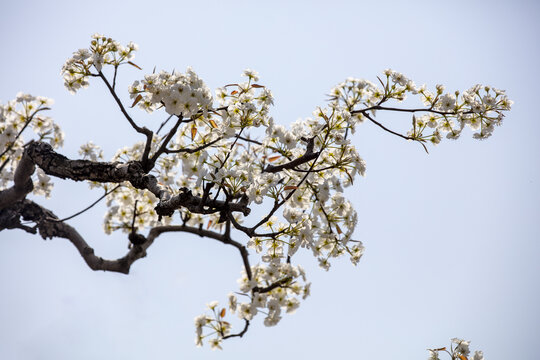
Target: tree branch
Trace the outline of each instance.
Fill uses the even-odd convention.
[[[244,318],[245,324],[244,329],[240,332],[236,334],[234,334],[228,335],[223,337],[224,340],[229,338],[236,337],[243,337],[243,336],[248,330],[250,324],[249,320],[245,319]]]
[[[81,210],[74,214],[62,219],[57,220],[61,222],[69,220],[85,212],[90,209],[98,203],[109,194],[115,191],[123,185],[117,185],[117,186],[110,190],[105,192],[104,194],[91,204],[82,210]]]
[[[21,200],[29,193],[33,190],[33,183],[31,179],[31,176],[35,170],[35,164],[25,151],[18,165],[14,175],[14,185],[0,192],[0,210],[5,208]]]
[[[152,131],[145,127],[139,127],[133,120],[127,112],[115,91],[101,71],[99,71],[98,76],[103,80],[120,109],[125,118],[127,119],[130,124],[137,132],[145,135],[147,139],[141,161],[146,171],[148,171],[152,168],[147,169],[148,163],[148,157],[150,152],[153,135]]]
[[[300,157],[289,162],[288,163],[276,166],[268,165],[262,172],[266,172],[275,173],[281,171],[284,169],[293,169],[297,166],[305,163],[317,158],[320,154],[320,152],[313,152],[314,144],[314,137],[307,140],[307,144],[305,153]],[[302,139],[306,141],[304,137]]]
[[[164,153],[169,154],[180,153],[184,152],[189,153],[191,154],[202,150],[216,143],[221,140],[222,140],[222,136],[218,138],[205,144],[199,146],[195,148],[191,148],[171,149],[166,149],[165,148]]]
[[[208,199],[204,201],[201,197],[194,195],[186,188],[181,188],[179,194],[172,197],[168,190],[160,185],[156,177],[145,172],[140,162],[134,161],[123,163],[96,162],[88,160],[71,160],[64,156],[55,152],[49,144],[38,142],[32,142],[25,151],[25,155],[36,165],[43,169],[45,173],[56,177],[78,181],[88,180],[103,183],[120,183],[126,181],[136,188],[149,190],[160,200],[155,209],[159,216],[171,216],[174,211],[183,207],[194,213],[201,213],[206,214],[227,210],[235,212],[240,212],[247,216],[251,211],[245,202],[240,201],[235,203],[218,200]],[[0,197],[0,206],[2,203],[2,197]]]
[[[167,147],[168,144],[176,132],[183,120],[182,115],[180,115],[179,117],[178,115],[178,120],[176,123],[169,132],[166,137],[163,141],[160,147],[156,152],[149,160],[149,167],[152,168],[159,157],[160,156],[166,151]]]
[[[363,115],[367,117],[370,121],[382,128],[384,130],[395,135],[407,140],[410,140],[419,142],[423,147],[427,154],[428,152],[427,148],[423,142],[415,138],[403,135],[399,133],[393,131],[387,128],[380,123],[375,120],[366,112],[362,112]]]
[[[57,216],[52,212],[29,200],[23,200],[6,209],[0,210],[0,231],[4,229],[20,228],[29,232],[36,233],[36,228],[43,239],[58,237],[67,239],[74,245],[89,267],[93,270],[99,270],[123,273],[128,275],[131,265],[137,260],[146,256],[146,250],[152,243],[156,236],[149,236],[147,240],[142,246],[134,247],[123,257],[115,260],[106,260],[94,254],[94,250],[75,229],[66,223],[58,221]],[[20,220],[21,216],[23,220],[35,222],[36,226],[33,228],[28,227],[22,228]]]
[[[43,239],[58,237],[67,239],[74,245],[89,267],[93,270],[101,270],[128,274],[133,263],[139,259],[146,256],[146,251],[161,234],[168,232],[185,232],[217,240],[225,244],[235,246],[239,251],[251,279],[250,268],[247,251],[244,245],[223,234],[199,228],[182,225],[159,226],[151,229],[143,243],[133,246],[126,255],[115,260],[106,260],[94,254],[94,250],[74,228],[66,223],[59,221],[58,217],[51,211],[30,200],[23,200],[7,208],[0,210],[0,230],[18,228],[34,234],[38,231]],[[24,226],[21,222],[21,218],[26,221],[35,222],[35,227]]]

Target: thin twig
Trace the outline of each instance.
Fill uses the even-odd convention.
[[[223,339],[226,339],[234,337],[243,337],[243,336],[247,331],[249,327],[250,323],[249,320],[245,319],[245,324],[244,329],[240,332],[236,334],[231,334],[223,337]]]
[[[104,198],[111,193],[115,191],[120,187],[123,185],[117,185],[117,186],[110,190],[105,192],[103,195],[90,205],[84,209],[68,217],[61,219],[56,219],[53,221],[59,222],[63,222],[71,219],[81,214],[90,209],[98,203]]]
[[[370,121],[382,128],[384,130],[395,135],[407,140],[410,140],[418,142],[422,145],[427,154],[428,152],[427,148],[423,142],[415,138],[403,135],[387,128],[380,123],[373,119],[367,112],[363,112],[362,114],[367,117]]]
[[[153,167],[153,166],[161,154],[163,154],[166,150],[166,148],[168,144],[176,132],[178,128],[183,121],[182,114],[178,115],[178,120],[171,130],[169,132],[166,137],[163,141],[160,147],[149,160],[151,167]]]
[[[159,134],[159,133],[161,130],[168,122],[174,115],[175,114],[172,114],[163,122],[162,123],[156,132],[156,135]]]
[[[115,88],[116,82],[117,73],[118,65],[115,65],[114,68],[113,83],[112,87],[114,91]]]
[[[127,112],[121,101],[117,95],[114,89],[110,84],[104,75],[100,70],[97,75],[103,80],[120,109],[125,118],[126,118],[132,127],[139,133],[144,134],[147,138],[144,151],[141,160],[146,171],[152,170],[148,167],[148,158],[151,147],[153,136],[153,132],[145,127],[139,127],[133,120]]]
[[[31,122],[36,114],[40,111],[45,110],[50,110],[50,108],[46,107],[38,109],[27,119],[27,120],[22,128],[18,133],[15,138],[7,148],[0,154],[0,158],[2,158],[7,152],[11,151],[11,150],[18,139],[22,134],[27,127]],[[2,171],[10,159],[9,160],[9,156],[2,164],[0,167],[0,171]]]

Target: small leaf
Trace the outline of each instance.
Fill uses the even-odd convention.
[[[131,107],[132,108],[143,98],[141,94],[138,94],[138,95],[135,99]]]
[[[264,88],[265,86],[257,84],[252,84],[251,87],[256,88]]]
[[[191,129],[191,140],[194,140],[195,135],[196,137],[197,132],[197,128],[194,126],[192,126]]]
[[[211,220],[209,220],[207,227],[208,230],[211,226],[213,221]]]
[[[130,61],[127,62],[127,63],[139,69],[140,70],[141,70],[143,69],[134,63]]]
[[[234,83],[232,84],[228,84],[223,87],[235,86],[238,86],[238,84]]]
[[[298,186],[296,186],[288,185],[284,187],[284,190],[289,190],[298,189]]]
[[[280,155],[276,155],[278,156],[273,156],[269,158],[268,159],[269,162],[272,162],[280,158],[282,156]]]
[[[222,318],[225,317],[226,311],[226,310],[227,309],[223,308],[220,313],[220,317]]]
[[[212,127],[214,128],[218,128],[217,124],[216,123],[213,119],[211,119],[209,120]]]
[[[468,360],[466,356],[462,355],[459,355],[460,359],[463,360]]]
[[[339,233],[337,234],[342,234],[342,230],[340,228],[338,224],[335,224],[337,232]]]
[[[235,90],[231,92],[231,95],[234,95],[238,93],[238,92],[239,91]]]

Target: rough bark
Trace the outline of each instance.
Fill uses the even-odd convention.
[[[94,250],[72,226],[60,221],[52,211],[46,209],[34,202],[29,200],[23,200],[1,210],[0,211],[0,230],[19,228],[31,233],[39,233],[43,239],[50,239],[54,237],[64,238],[70,241],[74,245],[89,267],[93,270],[100,270],[116,272],[128,274],[132,263],[146,255],[146,250],[152,243],[155,236],[148,237],[146,242],[140,246],[133,246],[129,252],[123,257],[115,260],[107,260],[95,255]],[[21,220],[34,222],[36,226],[30,227],[22,224]]]
[[[76,181],[88,180],[103,183],[117,183],[128,182],[137,189],[145,189],[153,193],[160,200],[155,210],[159,216],[171,216],[174,211],[183,207],[194,213],[236,212],[241,212],[246,216],[251,212],[245,201],[229,202],[200,197],[192,194],[190,190],[183,187],[178,195],[172,196],[165,187],[160,186],[156,177],[145,172],[140,161],[131,161],[126,163],[114,162],[98,162],[87,160],[72,160],[54,151],[49,144],[41,142],[32,142],[26,147],[23,157],[17,169],[15,177],[15,183],[13,187],[0,192],[0,210],[24,198],[32,189],[30,177],[34,170],[34,165],[39,166],[46,174],[64,179],[70,179]]]

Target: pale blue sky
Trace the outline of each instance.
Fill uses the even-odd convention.
[[[0,359],[195,359],[286,358],[425,359],[428,347],[446,346],[452,336],[472,340],[472,348],[483,350],[487,360],[536,359],[540,330],[539,193],[540,120],[536,106],[538,102],[540,7],[536,1],[386,1],[382,4],[359,1],[306,1],[288,2],[224,1],[79,2],[3,1],[0,5],[2,42],[0,101],[11,100],[19,90],[56,99],[51,114],[67,134],[62,153],[75,158],[79,144],[91,140],[102,145],[109,156],[118,147],[131,144],[136,138],[99,82],[73,96],[64,90],[59,69],[75,49],[86,47],[91,34],[98,31],[126,44],[130,39],[141,46],[134,61],[146,71],[192,66],[212,89],[238,80],[244,67],[256,69],[275,97],[274,117],[283,125],[306,116],[323,103],[330,88],[350,75],[373,80],[386,68],[392,68],[433,89],[437,82],[461,91],[479,82],[504,89],[515,103],[505,122],[490,139],[478,143],[467,131],[458,142],[444,141],[427,155],[420,148],[364,123],[353,140],[367,164],[367,178],[359,180],[349,194],[360,216],[356,237],[364,242],[367,252],[356,269],[345,259],[335,262],[329,273],[319,269],[311,254],[300,255],[297,261],[306,267],[313,292],[293,316],[285,316],[277,327],[265,328],[257,318],[245,338],[226,341],[222,352],[195,348],[193,320],[211,300],[225,301],[227,293],[234,290],[242,266],[235,251],[210,240],[185,235],[163,236],[151,247],[147,258],[135,263],[130,276],[90,271],[72,245],[61,239],[45,241],[18,231],[0,232]],[[101,231],[103,207],[71,221],[102,256],[116,258],[126,251],[126,238],[105,235]],[[87,192],[87,185],[58,181],[51,200],[37,199],[63,217],[89,204],[99,194]],[[410,117],[378,113],[378,119],[398,130],[406,130]],[[120,87],[143,75],[134,68],[120,73]],[[149,126],[162,118],[133,111],[138,121]]]

